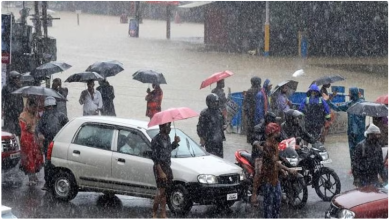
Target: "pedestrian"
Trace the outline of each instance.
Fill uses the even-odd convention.
[[[325,138],[329,132],[330,127],[333,123],[335,120],[335,114],[333,110],[331,110],[331,118],[330,120],[326,120],[325,123],[324,129],[320,138],[321,143],[325,143]],[[337,95],[337,91],[333,91],[332,95],[331,93],[330,96],[327,89],[331,87],[331,86],[330,82],[329,84],[325,84],[321,87],[320,91],[321,95],[324,94],[329,95],[329,96],[329,100],[331,100]]]
[[[219,107],[225,119],[226,121],[227,119],[227,112],[226,105],[227,99],[223,87],[224,89],[225,85],[224,79],[222,79],[217,82],[216,88],[214,88],[211,92],[215,94],[219,97]]]
[[[268,108],[270,108],[269,103],[270,105],[270,98],[272,87],[274,85],[272,85],[270,80],[268,79],[266,79],[263,84],[263,86],[262,90],[264,94],[265,94],[267,98],[267,102]]]
[[[106,79],[105,80],[99,81],[99,86],[96,90],[100,92],[102,97],[103,103],[103,107],[101,113],[102,115],[115,116],[116,116],[115,108],[113,100],[114,100],[115,96],[113,85],[112,87]]]
[[[43,143],[43,151],[45,158],[46,158],[49,144],[52,142],[55,136],[64,125],[69,121],[66,115],[58,110],[56,107],[57,103],[54,97],[49,96],[45,98],[44,104],[45,110],[42,116],[37,125],[36,130],[36,135],[39,141]],[[50,166],[47,160],[45,160],[44,172],[45,186],[41,189],[45,190],[49,187],[48,184],[50,181],[48,178],[50,171],[51,173]]]
[[[380,138],[381,134],[380,130],[376,125],[370,124],[364,134],[365,139],[356,145],[352,159],[352,172],[354,179],[354,186],[359,187],[370,185],[376,185],[380,184],[378,176],[380,176],[383,180],[385,176],[383,174],[384,165],[381,145],[380,144]]]
[[[321,96],[320,90],[316,84],[312,84],[309,89],[307,93],[307,97],[301,103],[299,107],[299,111],[300,111],[305,115],[304,120],[305,118],[305,129],[317,140],[319,140],[325,125],[325,121],[331,120],[330,109],[327,103]]]
[[[256,105],[255,109],[255,113],[254,117],[255,125],[259,124],[264,118],[265,115],[268,110],[268,94],[267,96],[268,90],[268,86],[269,80],[267,78],[266,82],[268,80],[268,84],[264,83],[263,88],[256,94],[255,99],[255,105]]]
[[[265,130],[266,126],[270,123],[276,123],[277,119],[276,115],[272,112],[267,112],[264,118],[259,124],[255,126],[254,133],[255,134],[253,138],[251,158],[254,163],[255,173],[253,180],[253,187],[251,199],[251,204],[255,207],[259,206],[258,205],[257,200],[257,191],[260,186],[261,176],[261,169],[263,161],[262,160],[263,149],[263,145],[266,140]]]
[[[150,118],[151,120],[154,115],[155,114],[161,111],[161,105],[163,97],[163,92],[159,84],[154,84],[153,82],[152,86],[153,90],[152,92],[149,87],[147,90],[147,94],[145,98],[146,102],[147,100],[147,105],[146,116]]]
[[[221,111],[219,108],[219,98],[216,94],[212,93],[206,97],[206,103],[207,107],[200,113],[199,120],[197,126],[197,133],[200,138],[200,142],[202,146],[205,146],[206,151],[219,157],[223,158],[223,143],[226,139],[225,138],[224,131],[226,127],[225,121]]]
[[[79,102],[82,106],[83,104],[83,116],[94,115],[99,115],[99,111],[101,111],[103,104],[102,97],[100,92],[95,90],[94,88],[95,84],[94,85],[94,80],[89,80],[87,83],[87,89],[81,92]]]
[[[35,130],[37,123],[37,104],[35,99],[29,98],[26,103],[26,106],[23,111],[20,115],[19,119],[19,123],[21,130],[20,146],[21,148],[21,161],[20,168],[29,178],[28,185],[32,186],[37,184],[38,180],[36,173],[38,173],[42,167],[43,163],[43,156],[42,151],[39,145],[35,135]]]
[[[152,139],[151,143],[152,155],[151,159],[154,161],[153,170],[156,181],[157,187],[157,191],[156,195],[154,199],[153,208],[153,218],[157,218],[157,213],[159,208],[161,208],[160,218],[166,218],[166,203],[167,195],[170,195],[172,185],[173,177],[171,166],[171,152],[179,146],[180,139],[177,135],[172,143],[169,136],[171,129],[171,123],[167,123],[165,124],[159,125],[160,132]]]
[[[17,94],[10,94],[21,87],[21,83],[20,80],[21,74],[16,71],[11,71],[8,78],[9,80],[7,84],[2,88],[2,115],[4,118],[4,130],[14,134],[20,138],[21,132],[18,119],[24,108],[23,99],[21,95]]]
[[[364,139],[365,121],[365,116],[347,113],[348,117],[348,127],[347,131],[349,147],[350,157],[352,163],[352,156],[355,149],[355,147],[358,143]],[[358,88],[354,87],[353,87],[349,89],[349,93],[350,101],[337,106],[333,102],[329,101],[329,96],[325,95],[323,95],[324,100],[327,100],[328,104],[329,104],[330,108],[336,111],[342,111],[346,112],[348,108],[357,103],[363,102],[364,100],[360,98],[360,93]]]
[[[243,102],[243,107],[246,120],[246,127],[247,143],[251,144],[252,142],[251,141],[254,134],[254,126],[256,125],[255,121],[256,101],[256,96],[261,90],[261,78],[256,76],[255,76],[251,78],[251,88],[246,91]]]
[[[320,90],[321,95],[324,94],[328,95],[329,97],[329,100],[331,100],[337,95],[337,91],[335,91],[331,94],[329,95],[329,94],[328,90],[331,86],[330,82],[329,84],[323,84]]]
[[[62,82],[60,78],[55,78],[53,81],[52,85],[52,89],[56,91],[60,94],[65,98],[67,98],[68,92],[68,88],[64,87],[62,87]],[[66,117],[67,115],[67,111],[66,100],[58,99],[56,99],[56,103],[57,103],[56,107],[58,111],[63,113]]]
[[[292,106],[292,102],[288,99],[287,94],[288,90],[288,86],[287,85],[283,85],[280,90],[280,92],[277,97],[276,101],[275,105],[276,103],[276,115],[279,117],[281,117],[281,121],[283,121],[285,120],[284,115],[285,117],[285,112],[289,110]]]
[[[381,133],[381,146],[385,146],[388,145],[388,117],[386,116],[384,117],[373,117],[373,124],[377,126],[380,129]]]
[[[261,176],[264,200],[263,205],[264,218],[279,218],[280,213],[281,199],[282,195],[281,188],[279,180],[279,171],[286,171],[294,175],[297,174],[295,170],[287,168],[279,162],[279,153],[278,146],[279,142],[278,140],[281,134],[281,129],[279,125],[275,123],[269,123],[266,127],[265,132],[266,136],[266,140],[264,144],[263,151],[263,162],[261,172]]]

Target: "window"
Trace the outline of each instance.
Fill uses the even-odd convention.
[[[117,145],[117,150],[118,152],[137,156],[144,156],[144,153],[149,150],[150,152],[150,149],[148,145],[143,138],[142,138],[140,133],[135,131],[125,130],[119,130]]]
[[[93,147],[106,150],[111,150],[111,146],[113,134],[114,129],[107,126],[97,125],[90,124],[92,125],[88,125],[82,126],[74,142],[74,144],[82,145],[90,147]]]

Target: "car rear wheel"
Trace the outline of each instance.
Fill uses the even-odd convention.
[[[75,180],[73,175],[68,172],[62,171],[60,171],[53,177],[52,182],[52,190],[53,196],[57,199],[61,200],[66,201],[72,200],[76,196],[78,192],[78,188]]]
[[[169,195],[167,195],[168,205],[169,209],[175,214],[180,215],[186,215],[191,209],[193,205],[193,201],[192,203],[188,190],[182,185],[178,184],[174,185]]]

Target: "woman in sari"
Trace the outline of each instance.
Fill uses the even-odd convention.
[[[37,122],[37,102],[31,98],[27,100],[26,106],[23,111],[20,115],[19,120],[19,124],[21,128],[21,137],[20,141],[21,149],[21,168],[29,178],[29,182],[28,185],[37,185],[38,179],[35,173],[39,172],[43,165],[43,157],[42,152],[35,137],[35,129]]]

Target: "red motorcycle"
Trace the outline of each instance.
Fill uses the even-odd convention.
[[[296,175],[289,174],[285,175],[279,175],[279,179],[283,195],[283,200],[287,202],[291,207],[300,209],[304,207],[307,201],[308,197],[308,189],[302,174],[299,173]],[[235,152],[236,164],[244,170],[244,174],[246,175],[246,179],[243,185],[243,195],[244,199],[249,199],[252,194],[253,180],[255,172],[254,167],[254,162],[251,157],[251,153],[245,150],[238,150]],[[297,165],[290,163],[295,163],[295,157],[298,162],[298,155],[295,149],[295,139],[293,143],[292,140],[289,139],[279,144],[279,157],[283,164],[288,167],[293,167]],[[257,191],[259,195],[262,195],[261,186]],[[295,168],[299,170],[299,166]],[[285,158],[289,158],[288,160]]]

